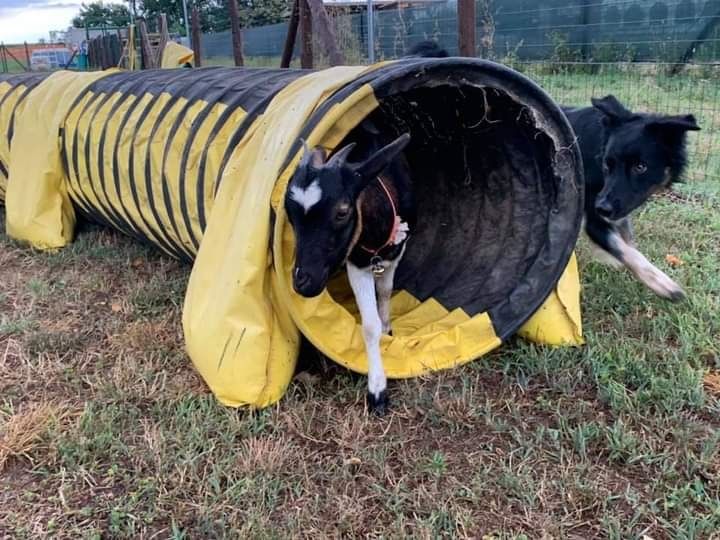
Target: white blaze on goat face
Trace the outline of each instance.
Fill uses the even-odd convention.
[[[322,190],[319,184],[318,180],[314,180],[307,188],[301,188],[297,186],[291,186],[290,191],[291,199],[303,207],[306,214],[311,208],[321,200],[322,196]]]

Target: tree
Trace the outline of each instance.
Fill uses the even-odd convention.
[[[130,21],[130,12],[126,6],[118,4],[105,4],[102,0],[98,0],[88,4],[83,3],[80,9],[80,13],[72,21],[73,26],[78,28],[89,27],[117,26],[119,27],[128,25]]]
[[[259,26],[280,22],[289,18],[290,12],[289,0],[237,0],[240,23],[242,27]],[[193,6],[198,8],[201,23],[201,27],[204,32],[218,32],[228,30],[230,26],[227,1],[232,0],[187,0],[188,14]],[[168,25],[171,32],[184,33],[183,12],[182,0],[137,0],[138,14],[143,16],[149,21],[154,21],[159,14],[165,13],[168,21]]]

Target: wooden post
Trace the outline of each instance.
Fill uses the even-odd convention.
[[[474,57],[476,54],[476,27],[475,0],[458,0],[457,5],[458,33],[458,42],[459,54],[462,56]]]
[[[7,61],[5,53],[5,47],[4,43],[0,43],[0,66],[2,66],[2,72],[7,74],[8,70]]]
[[[307,0],[299,0],[299,6],[300,31],[301,37],[301,67],[305,69],[313,69],[313,54],[312,31],[312,15]]]
[[[24,44],[26,57],[27,67],[27,71],[31,71],[31,57],[27,41],[25,41]]]
[[[194,6],[191,13],[191,38],[192,48],[194,52],[194,67],[201,67],[201,43],[200,39],[201,29],[198,7]]]
[[[322,0],[307,0],[310,7],[312,18],[320,41],[329,60],[331,66],[341,65],[345,63],[344,57],[339,49],[332,22],[325,8]]]
[[[236,0],[228,0],[228,9],[230,18],[232,34],[234,62],[236,66],[243,66],[244,62],[242,50],[242,39],[239,20],[239,14]]]
[[[590,28],[589,28],[591,12],[591,7],[583,0],[580,2],[581,14],[582,35],[581,42],[581,57],[583,62],[588,62],[590,59]]]
[[[158,26],[159,40],[158,46],[156,51],[155,62],[155,66],[160,67],[162,64],[162,58],[164,53],[164,49],[170,39],[168,30],[166,14],[162,13],[158,16],[158,20],[157,22]]]
[[[109,67],[108,54],[108,37],[106,34],[102,34],[100,41],[101,49],[101,55],[100,53],[101,59],[100,64],[103,71]]]
[[[292,7],[291,16],[289,21],[287,34],[281,60],[280,68],[289,68],[291,63],[295,45],[299,22],[299,0],[294,0]]]
[[[154,60],[154,56],[150,45],[146,22],[144,19],[140,19],[138,25],[140,33],[141,51],[142,65],[142,69],[151,69],[155,67]]]

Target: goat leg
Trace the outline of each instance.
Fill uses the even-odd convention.
[[[348,262],[347,267],[348,276],[361,317],[363,334],[368,362],[368,393],[367,397],[369,410],[380,415],[385,414],[388,403],[386,388],[387,382],[380,352],[380,339],[382,331],[382,324],[378,309],[375,286],[375,277],[370,268],[361,269]]]
[[[396,260],[386,262],[385,271],[376,278],[376,285],[379,313],[382,325],[382,334],[391,335],[392,331],[390,317],[390,302],[393,289],[394,279],[394,275],[401,259],[399,256]]]

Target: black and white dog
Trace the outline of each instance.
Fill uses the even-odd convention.
[[[409,50],[407,56],[412,57],[439,58],[445,58],[449,56],[448,52],[444,49],[434,40],[424,40],[413,45]]]
[[[684,292],[673,280],[655,266],[636,248],[629,215],[643,204],[654,194],[680,180],[687,164],[686,133],[700,130],[692,114],[673,116],[631,112],[611,94],[601,99],[592,99],[592,107],[563,109],[576,134],[584,165],[585,185],[585,230],[592,243],[599,258],[615,267],[625,266],[643,283],[661,297],[676,301],[684,298]]]
[[[680,180],[687,164],[686,137],[688,131],[700,130],[692,114],[672,116],[631,112],[612,95],[599,99],[592,99],[592,106],[581,108],[562,108],[574,130],[583,159],[585,182],[585,230],[599,259],[617,268],[625,266],[644,284],[662,297],[676,301],[684,298],[684,292],[674,281],[651,263],[636,247],[629,215],[646,202],[655,193]],[[434,41],[422,41],[409,50],[410,56],[445,57],[449,54]]]

